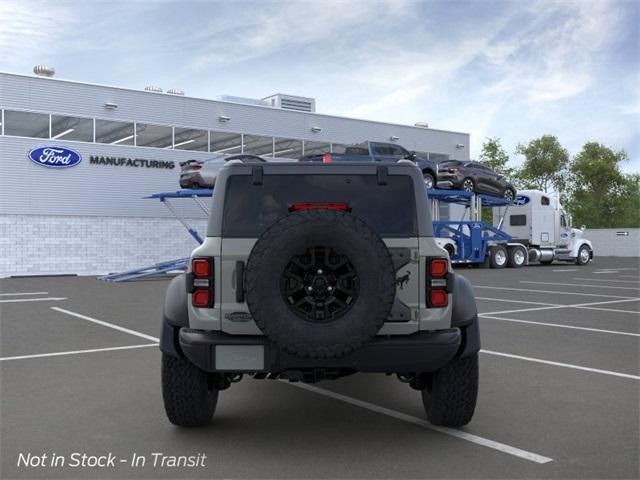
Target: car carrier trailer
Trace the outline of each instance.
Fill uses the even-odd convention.
[[[456,245],[455,250],[447,248],[453,264],[485,265],[495,268],[513,267],[518,268],[527,264],[528,258],[527,248],[524,244],[513,241],[511,236],[501,228],[501,222],[496,225],[490,225],[482,220],[482,209],[501,207],[508,208],[513,202],[504,198],[464,191],[452,190],[429,190],[428,195],[431,201],[431,207],[435,237],[450,238]],[[450,205],[458,205],[464,208],[460,220],[440,220],[440,208],[443,203]]]
[[[511,267],[518,268],[531,263],[549,264],[555,260],[573,262],[583,266],[593,259],[593,250],[591,242],[583,237],[584,227],[577,229],[571,227],[571,218],[560,205],[558,200],[540,191],[521,191],[513,201],[498,197],[470,192],[453,190],[428,190],[431,206],[435,236],[444,239],[448,238],[455,244],[455,248],[445,245],[454,264],[482,265],[497,268]],[[463,207],[459,220],[440,220],[440,211],[442,203]],[[482,208],[490,208],[492,212],[492,225],[482,220]]]

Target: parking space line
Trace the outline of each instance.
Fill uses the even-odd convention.
[[[553,459],[545,456],[540,455],[508,445],[456,429],[433,425],[426,420],[371,403],[308,384],[283,382],[289,385],[306,390],[346,403],[400,420],[409,423],[445,434],[502,452],[517,457],[540,464],[544,464],[553,461]]]
[[[584,288],[601,288],[614,289],[633,290],[640,291],[640,287],[623,287],[619,286],[599,285],[576,284],[566,283],[543,282],[537,281],[522,281],[522,280],[518,283],[534,284],[551,285],[572,286]]]
[[[551,323],[533,321],[507,318],[502,318],[494,316],[479,314],[480,318],[518,323],[538,325],[550,327],[564,328],[571,329],[595,332],[628,336],[640,337],[640,333],[624,332],[593,328]]]
[[[637,300],[637,297],[633,297],[614,295],[597,294],[591,293],[569,292],[543,290],[529,289],[508,287],[504,287],[481,285],[473,285],[474,289],[480,288],[500,290],[513,291],[517,291],[531,293],[544,293],[562,295],[582,296],[612,298]]]
[[[528,301],[521,300],[505,299],[485,297],[475,297],[476,300],[483,300],[500,302],[517,303],[537,305],[550,306],[561,306],[560,304]]]
[[[607,271],[620,271],[637,270],[637,268],[633,267],[621,267],[617,268],[606,268],[596,269],[596,272],[593,273]]]
[[[627,310],[610,309],[595,307],[595,305],[603,305],[617,303],[621,303],[640,300],[640,298],[631,298],[627,299],[622,299],[607,301],[583,303],[581,304],[565,305],[555,304],[548,304],[548,306],[509,310],[504,311],[484,312],[481,314],[487,315],[511,313],[528,312],[546,310],[566,308],[573,308],[597,310],[625,313],[637,315],[639,312]]]
[[[559,309],[568,307],[564,305],[553,305],[555,306],[534,307],[530,308],[518,309],[499,311],[487,312],[480,314],[483,315],[505,314],[512,313],[529,312],[546,310]]]
[[[640,380],[640,376],[611,371],[592,368],[583,366],[552,361],[536,358],[517,355],[501,352],[492,351],[483,349],[479,351],[485,354],[498,356],[517,359],[537,363],[584,371],[609,375],[618,377],[634,379],[635,380]]]
[[[17,293],[0,293],[0,296],[17,296],[36,295],[47,295],[50,293],[48,292],[21,292]]]
[[[614,309],[597,307],[587,306],[576,306],[575,308],[591,310],[602,311],[612,312],[619,313],[623,313],[635,315],[640,315],[640,312],[631,310],[626,310]]]
[[[124,327],[90,317],[74,312],[60,308],[56,307],[51,307],[52,310],[56,311],[85,320],[90,322],[110,328],[142,338],[155,342],[159,342],[159,339],[155,337],[133,330]]]
[[[637,276],[626,275],[621,275],[618,277],[623,278],[630,278],[637,279],[640,278],[636,275]]]
[[[0,300],[0,303],[18,303],[27,302],[50,301],[60,301],[65,300],[68,298],[66,297],[47,297],[45,298],[35,298],[27,299],[23,298],[19,299],[6,299]]]
[[[577,280],[598,281],[602,282],[621,283],[640,283],[640,280],[620,280],[602,279],[598,278],[598,279],[589,278],[577,277],[573,277],[573,280]]]
[[[554,269],[556,270],[552,270],[552,272],[572,272],[580,270],[578,269]]]
[[[157,347],[158,343],[153,343],[149,344],[133,345],[126,346],[101,348],[93,349],[59,352],[40,354],[25,355],[8,357],[0,357],[0,361],[8,361],[28,359],[48,357],[61,356],[89,353],[133,349],[151,347]]]

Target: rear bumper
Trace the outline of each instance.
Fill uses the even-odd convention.
[[[452,189],[456,189],[460,187],[462,182],[463,178],[462,176],[451,175],[439,173],[437,180],[437,184],[438,188]]]
[[[200,173],[194,172],[184,173],[180,175],[180,179],[179,181],[181,188],[189,188],[193,186],[198,186],[205,187],[206,183]]]
[[[469,347],[473,348],[478,342],[467,340],[461,329],[456,328],[432,332],[421,332],[407,336],[393,336],[377,337],[369,343],[351,354],[340,358],[322,359],[299,358],[279,349],[262,336],[232,336],[219,332],[195,330],[186,328],[180,328],[177,339],[181,353],[202,370],[213,372],[259,372],[280,373],[285,371],[327,369],[393,373],[414,372],[428,372],[437,370]]]

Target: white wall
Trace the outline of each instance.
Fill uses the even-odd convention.
[[[620,228],[616,229],[586,229],[584,237],[592,242],[594,249],[594,256],[640,257],[640,229]],[[628,236],[618,235],[623,232],[628,232]]]
[[[0,215],[0,277],[15,275],[36,275],[69,274],[90,275],[124,271],[182,257],[188,257],[197,244],[182,225],[175,219],[159,218],[103,217],[39,215]],[[206,219],[189,222],[203,237],[206,232]]]

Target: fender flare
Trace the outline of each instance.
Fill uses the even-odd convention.
[[[452,327],[463,327],[471,324],[477,316],[477,310],[475,298],[471,283],[463,275],[455,274],[455,279],[452,312]]]
[[[171,280],[167,288],[163,310],[163,316],[160,339],[160,350],[164,353],[174,356],[182,356],[182,352],[179,343],[179,332],[180,328],[189,326],[188,310],[187,305],[186,277],[185,274],[181,274]]]
[[[425,167],[421,169],[422,174],[427,173],[431,174],[433,177],[435,182],[437,180],[437,176],[436,174],[431,167]]]

